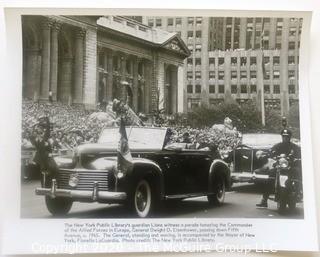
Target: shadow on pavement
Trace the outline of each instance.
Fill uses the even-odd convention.
[[[206,201],[200,201],[198,200],[177,201],[171,202],[166,202],[165,204],[154,218],[171,218],[176,215],[193,213],[198,211],[202,211],[206,212],[220,207],[218,206],[212,206]],[[118,219],[121,218],[125,219],[130,218],[137,218],[132,214],[130,212],[124,205],[113,204],[111,205],[107,205],[107,207],[91,210],[72,212],[65,216],[60,218],[99,218],[103,219],[108,218],[114,218]],[[228,202],[223,204],[224,207],[230,205]]]
[[[257,194],[261,194],[262,192],[261,185],[257,184],[252,184],[244,183],[246,184],[241,184],[233,185],[229,191],[239,192],[240,193]]]

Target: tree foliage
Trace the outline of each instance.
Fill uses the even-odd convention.
[[[215,124],[222,124],[225,118],[228,117],[233,121],[233,125],[239,130],[243,132],[249,132],[258,130],[262,129],[261,124],[260,112],[257,109],[253,103],[247,103],[240,106],[240,105],[233,103],[229,104],[227,103],[223,103],[218,105],[210,107],[203,106],[195,109],[187,114],[188,125],[192,127],[210,127]]]

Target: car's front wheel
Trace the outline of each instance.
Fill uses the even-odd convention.
[[[46,196],[45,199],[46,205],[49,212],[54,216],[60,216],[65,215],[70,211],[73,202],[71,200],[64,198],[52,198],[48,196]]]
[[[225,198],[226,186],[225,179],[223,175],[217,175],[214,180],[213,185],[213,194],[211,194],[207,196],[209,203],[213,205],[218,205],[216,206],[223,204]]]

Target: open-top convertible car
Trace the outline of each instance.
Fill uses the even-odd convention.
[[[62,215],[68,213],[74,201],[108,203],[125,203],[139,217],[146,217],[151,215],[161,204],[165,200],[176,200],[199,196],[207,196],[209,203],[218,205],[223,203],[225,196],[225,190],[230,186],[230,172],[227,164],[221,160],[219,154],[208,149],[190,149],[186,143],[168,143],[170,134],[168,128],[127,127],[126,132],[132,157],[132,161],[127,170],[119,169],[117,154],[120,136],[118,128],[107,128],[103,130],[97,143],[81,145],[75,149],[73,158],[54,156],[49,174],[43,178],[43,187],[36,189],[36,194],[45,196],[47,208],[54,215]]]
[[[261,163],[256,156],[256,152],[261,150],[268,153],[274,145],[282,141],[280,134],[276,134],[268,133],[270,134],[256,133],[249,134],[243,134],[241,144],[237,148],[233,150],[231,159],[233,164],[231,170],[231,182],[252,182],[256,183],[264,181],[270,178],[268,174],[256,174],[254,171],[261,167]],[[299,146],[300,144],[299,140],[292,138],[291,141]]]

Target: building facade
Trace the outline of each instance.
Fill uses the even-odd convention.
[[[133,19],[119,16],[24,16],[22,21],[23,27],[23,83],[22,90],[23,97],[39,101],[58,101],[71,104],[80,104],[88,108],[95,108],[98,103],[108,102],[116,98],[127,102],[135,111],[147,113],[163,108],[167,114],[171,114],[183,111],[184,94],[183,89],[183,60],[191,54],[184,42],[176,34],[157,29],[151,28]]]
[[[184,62],[184,84],[185,90],[184,109],[189,110],[201,104],[214,104],[224,101],[232,101],[244,102],[249,100],[264,101],[266,107],[275,109],[287,116],[290,105],[298,101],[299,97],[298,74],[300,39],[302,24],[302,19],[296,18],[266,18],[258,17],[254,18],[220,17],[143,17],[143,22],[150,26],[179,34],[192,54]]]

